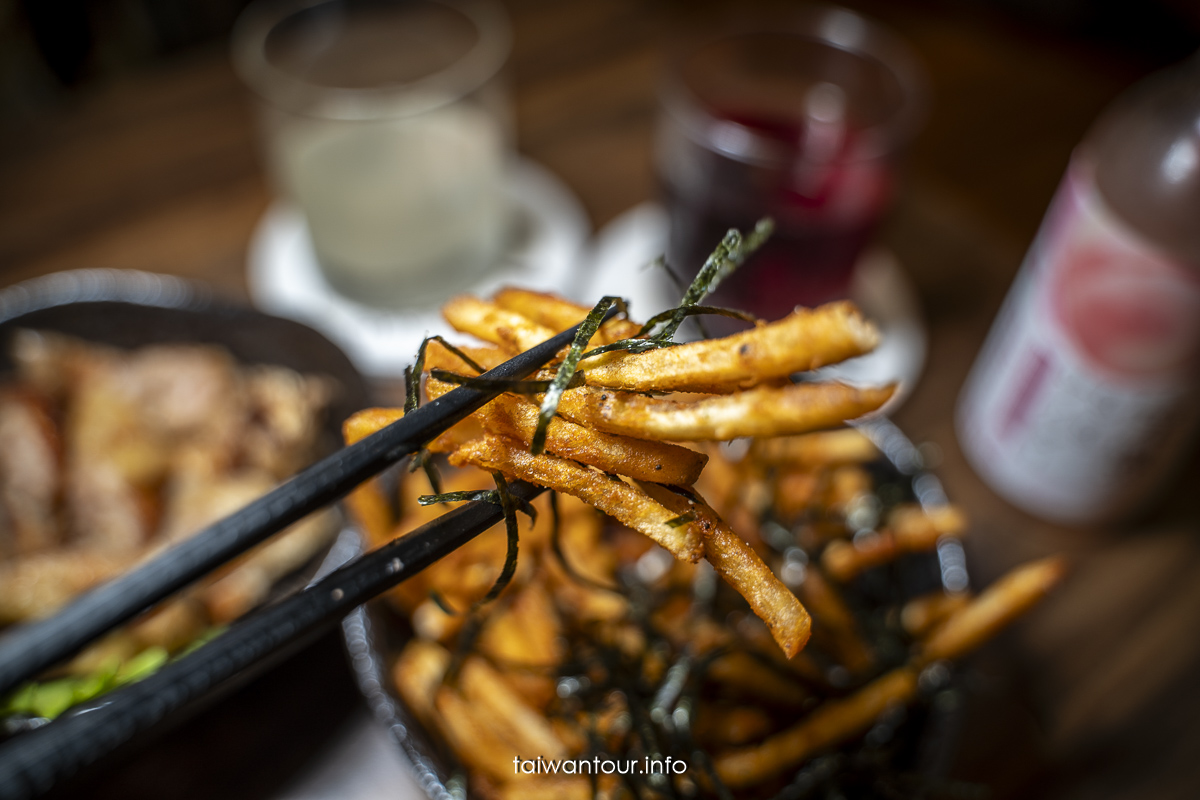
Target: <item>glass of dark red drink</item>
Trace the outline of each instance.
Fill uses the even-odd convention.
[[[920,120],[924,92],[921,71],[903,43],[857,13],[834,7],[805,10],[758,31],[730,33],[693,49],[674,62],[665,83],[656,146],[656,161],[670,223],[668,263],[681,278],[691,278],[729,227],[749,231],[759,218],[772,217],[776,229],[769,242],[706,302],[745,310],[771,320],[785,315],[797,305],[812,305],[847,296],[856,262],[893,197],[897,156]]]

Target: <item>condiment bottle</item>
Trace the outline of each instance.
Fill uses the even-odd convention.
[[[980,476],[1010,502],[1038,516],[1066,523],[1112,523],[1145,507],[1185,453],[1200,418],[1200,55],[1145,80],[1123,95],[1104,113],[1079,146],[960,397],[956,423],[961,447]]]

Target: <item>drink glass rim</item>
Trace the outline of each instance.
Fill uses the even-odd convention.
[[[903,146],[916,132],[924,118],[928,92],[926,75],[917,58],[905,43],[880,24],[854,11],[833,5],[814,5],[795,10],[776,28],[737,26],[720,35],[707,38],[672,59],[661,87],[661,102],[663,110],[693,142],[730,158],[750,164],[770,167],[795,163],[796,153],[753,127],[714,115],[684,77],[685,66],[709,49],[742,40],[787,38],[817,44],[877,62],[894,76],[903,97],[896,113],[874,124],[856,130],[858,141],[854,151],[846,160],[852,162],[885,157]]]
[[[386,84],[375,87],[342,87],[316,84],[296,75],[272,62],[266,55],[267,38],[283,22],[322,6],[346,5],[348,0],[257,0],[244,11],[235,24],[231,40],[231,52],[234,68],[245,84],[265,102],[299,115],[332,120],[363,121],[414,117],[454,103],[483,86],[501,71],[510,53],[512,38],[510,21],[501,4],[495,0],[421,0],[429,5],[440,6],[459,13],[475,27],[479,39],[462,57],[443,69],[410,81]]]

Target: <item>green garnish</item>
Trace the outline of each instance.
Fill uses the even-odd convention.
[[[624,311],[624,302],[621,298],[613,296],[605,296],[596,305],[581,324],[564,360],[560,365],[551,384],[545,391],[539,414],[539,418],[531,444],[530,452],[536,456],[543,452],[549,423],[555,414],[562,394],[573,378],[584,347],[596,332],[609,309],[615,305]]]
[[[673,528],[677,528],[695,520],[696,519],[696,515],[694,511],[690,511],[666,521],[666,526]]]

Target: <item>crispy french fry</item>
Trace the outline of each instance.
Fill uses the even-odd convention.
[[[420,639],[412,639],[405,646],[391,672],[393,682],[406,705],[424,724],[431,725],[434,715],[433,697],[443,680],[451,661],[451,653],[438,644]]]
[[[699,560],[704,549],[698,524],[692,522],[673,527],[666,523],[678,516],[651,498],[643,491],[617,478],[569,460],[547,455],[533,456],[519,444],[511,440],[489,434],[482,439],[463,445],[450,456],[451,463],[457,466],[470,464],[509,475],[577,497],[656,541],[678,558],[690,561]]]
[[[794,726],[755,745],[726,752],[714,760],[716,771],[721,780],[733,790],[753,785],[800,764],[818,752],[851,739],[866,728],[889,707],[909,702],[917,692],[917,671],[910,667],[902,667],[886,674],[846,698],[826,702]]]
[[[469,375],[476,373],[472,367],[438,341],[433,339],[426,347],[425,366],[426,370],[439,369],[458,374]],[[511,358],[511,354],[499,347],[482,347],[460,346],[458,349],[478,365],[488,370],[500,365]]]
[[[897,508],[889,518],[889,526],[883,530],[868,536],[857,537],[853,543],[842,540],[831,542],[822,553],[822,565],[831,577],[844,583],[867,569],[887,563],[901,554],[933,549],[942,536],[961,536],[966,530],[965,516],[954,505],[927,510],[912,506]]]
[[[346,498],[346,505],[364,533],[371,547],[378,547],[388,542],[394,535],[395,519],[389,504],[382,491],[379,480],[373,478],[356,487]],[[405,412],[399,408],[369,408],[355,413],[343,423],[343,437],[346,444],[352,445],[401,418]]]
[[[639,438],[672,441],[720,441],[749,436],[790,435],[833,427],[876,410],[893,395],[895,386],[880,388],[858,388],[838,383],[808,383],[777,387],[761,387],[732,394],[684,402],[586,386],[566,390],[558,407],[559,414],[580,424],[600,430]]]
[[[599,432],[555,416],[548,425],[545,448],[552,454],[594,466],[604,471],[652,482],[688,486],[695,482],[708,459],[704,454],[676,445]],[[488,431],[522,443],[528,448],[538,424],[539,408],[527,399],[511,395],[501,395],[474,414]],[[450,384],[430,379],[426,387],[431,397],[439,397],[451,388]]]
[[[888,518],[888,526],[894,533],[901,547],[907,551],[916,551],[933,547],[941,536],[961,536],[967,531],[967,516],[955,505],[945,505],[927,509],[914,505],[902,505],[894,509]]]
[[[561,662],[565,655],[560,617],[546,589],[541,583],[534,582],[521,588],[508,607],[493,613],[488,619],[479,635],[478,644],[479,650],[501,664],[531,667],[552,667]]]
[[[760,738],[768,733],[774,725],[770,717],[762,708],[750,706],[737,706],[712,709],[702,708],[698,714],[693,729],[695,736],[704,742],[721,746],[739,746]]]
[[[815,565],[810,565],[797,591],[801,600],[814,616],[816,632],[827,631],[832,648],[845,667],[852,673],[861,674],[870,669],[874,662],[873,656],[860,634],[853,616],[836,590],[825,578]]]
[[[633,391],[673,391],[727,393],[802,371],[810,370],[869,352],[879,341],[878,331],[848,302],[838,302],[811,309],[799,309],[783,319],[720,339],[703,340],[673,347],[636,354],[625,352],[605,353],[581,364],[587,385]]]
[[[1058,557],[1051,557],[1026,564],[1013,570],[992,584],[975,599],[947,618],[929,637],[919,651],[918,663],[926,663],[937,660],[959,658],[980,645],[1025,612],[1061,581],[1066,571],[1065,561]]]
[[[561,331],[584,320],[593,308],[579,305],[556,295],[511,287],[505,287],[494,293],[493,300],[500,307],[520,314],[539,324],[556,331]],[[640,324],[624,319],[614,318],[603,324],[589,343],[590,348],[635,336],[641,328]]]
[[[970,602],[971,596],[967,593],[949,593],[939,590],[913,599],[906,603],[900,612],[900,623],[904,630],[911,635],[918,637],[923,636],[952,614],[960,610]]]
[[[501,737],[498,731],[489,726],[487,719],[481,718],[480,709],[447,684],[436,690],[434,705],[437,712],[434,716],[435,723],[456,754],[469,769],[476,770],[489,779],[498,782],[508,781],[516,777],[513,772],[513,759],[520,754]]]
[[[366,437],[399,420],[404,416],[404,408],[367,408],[359,411],[350,416],[343,424],[343,438],[347,445],[354,444]]]
[[[482,340],[496,344],[514,353],[525,351],[552,337],[556,331],[515,312],[500,307],[494,303],[468,295],[458,295],[442,306],[443,316],[456,330],[473,335]]]
[[[810,636],[811,620],[803,605],[780,581],[752,548],[742,539],[698,496],[690,500],[654,484],[644,484],[643,489],[652,497],[680,514],[692,513],[701,532],[705,559],[713,566],[717,573],[746,599],[754,613],[767,624],[777,644],[789,658],[801,651]]]
[[[808,468],[867,463],[880,457],[879,451],[869,439],[855,428],[840,429],[793,436],[768,438],[754,441],[749,456],[763,464]]]
[[[459,678],[462,693],[465,699],[483,712],[480,716],[518,753],[538,755],[548,759],[562,759],[568,755],[566,747],[557,736],[545,717],[527,703],[506,681],[503,676],[479,656],[471,656],[464,661]]]
[[[780,706],[799,707],[810,697],[809,693],[799,685],[744,651],[735,651],[714,659],[705,676],[723,685],[725,691],[731,691],[743,697],[750,697],[769,702],[775,709]]]

